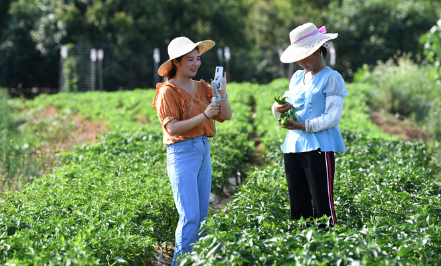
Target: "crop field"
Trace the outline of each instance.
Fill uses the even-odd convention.
[[[212,192],[220,196],[231,179],[236,179],[237,191],[229,203],[221,208],[214,208],[206,222],[206,236],[196,243],[192,252],[182,256],[180,262],[184,265],[441,265],[441,188],[434,169],[430,163],[432,155],[425,143],[400,140],[384,133],[370,121],[370,110],[366,105],[365,95],[370,89],[368,85],[347,84],[349,95],[345,100],[341,129],[348,152],[336,154],[336,171],[334,189],[338,224],[328,230],[317,228],[320,221],[290,220],[288,196],[280,147],[286,132],[278,126],[270,110],[274,96],[283,93],[288,87],[288,80],[276,80],[269,84],[234,83],[227,85],[233,111],[233,119],[222,124],[216,122],[217,134],[212,144],[213,179]],[[166,169],[166,154],[162,139],[162,131],[152,104],[155,90],[136,90],[115,92],[60,93],[55,95],[41,95],[33,100],[9,99],[10,111],[25,117],[54,107],[61,117],[80,116],[83,120],[105,122],[108,132],[101,134],[96,142],[76,146],[75,151],[62,153],[62,165],[15,192],[6,192],[0,195],[0,265],[151,265],[159,248],[173,241],[178,218]],[[24,123],[20,131],[28,136],[28,143],[40,143],[44,136],[36,125]],[[260,163],[255,163],[257,153]]]

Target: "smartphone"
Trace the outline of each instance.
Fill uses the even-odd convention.
[[[217,77],[221,77],[222,79],[223,75],[223,67],[221,66],[217,66],[215,72],[214,81],[217,81],[218,80]],[[220,82],[216,85],[216,89],[219,90],[221,88],[221,84]]]

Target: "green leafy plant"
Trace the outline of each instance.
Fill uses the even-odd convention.
[[[432,136],[427,140],[440,140],[439,130],[440,126],[439,122],[441,117],[438,111],[440,106],[440,97],[439,92],[441,88],[441,84],[429,78],[430,66],[418,65],[411,60],[408,55],[402,55],[401,57],[397,56],[383,63],[379,62],[377,66],[371,70],[366,68],[360,72],[357,80],[366,84],[371,87],[362,91],[372,109],[379,111],[383,111],[404,118],[409,119],[413,121]]]
[[[0,88],[0,180],[2,184],[0,187],[0,191],[9,190],[19,190],[23,184],[30,182],[33,178],[39,174],[35,163],[32,162],[30,154],[31,148],[18,133],[17,127],[18,121],[16,121],[12,115],[9,103],[10,99],[8,93],[5,89]]]
[[[287,103],[286,99],[289,97],[285,96],[283,97],[282,95],[276,96],[274,95],[273,97],[274,99],[277,103],[282,105]]]
[[[234,112],[232,122],[216,123],[217,132],[216,141],[212,147],[213,175],[213,191],[221,192],[233,177],[241,185],[230,203],[212,214],[205,222],[206,236],[196,243],[192,252],[181,256],[181,263],[192,265],[352,265],[440,265],[440,247],[441,189],[435,178],[437,174],[431,164],[432,154],[427,144],[399,140],[385,134],[370,122],[369,109],[366,104],[372,84],[349,84],[340,126],[347,152],[336,154],[336,173],[334,187],[334,200],[338,222],[335,227],[324,230],[318,226],[326,222],[327,218],[290,221],[289,199],[280,149],[286,130],[281,130],[271,111],[271,97],[276,91],[287,90],[289,81],[280,79],[264,85],[252,84],[229,84],[229,93]],[[6,192],[0,196],[0,251],[0,264],[9,265],[47,264],[114,265],[147,265],[155,259],[156,248],[173,241],[178,218],[166,169],[166,154],[162,139],[162,129],[151,106],[155,90],[137,90],[124,92],[42,95],[31,101],[13,100],[8,103],[15,110],[31,113],[54,105],[62,115],[76,114],[93,121],[106,120],[110,131],[101,135],[99,142],[77,146],[75,150],[61,155],[65,164],[17,192]],[[258,144],[250,139],[261,136],[259,144],[266,164],[261,167],[251,167],[249,162]],[[139,113],[148,122],[140,124]]]
[[[288,126],[290,125],[290,121],[289,123],[288,119],[294,120],[292,121],[297,122],[297,117],[296,119],[294,108],[292,108],[292,109],[286,112],[280,114],[278,121],[284,126]]]
[[[297,119],[295,115],[295,108],[293,107],[288,111],[280,114],[278,120],[283,126],[287,126],[291,124],[290,123],[288,120],[288,119],[292,119],[295,123],[297,120]],[[274,96],[274,99],[277,103],[282,105],[287,103],[286,99],[289,98],[286,96],[284,97],[281,95],[277,96]]]
[[[434,173],[429,163],[430,155],[425,144],[413,142],[393,141],[376,138],[367,138],[363,135],[342,131],[348,152],[337,155],[334,190],[338,224],[325,232],[317,226],[327,219],[290,221],[289,216],[288,193],[282,164],[276,164],[252,171],[248,176],[247,185],[240,188],[234,199],[221,213],[217,213],[206,222],[207,236],[197,243],[192,252],[182,256],[181,263],[196,265],[278,265],[282,264],[311,265],[344,265],[354,263],[363,264],[402,264],[423,265],[440,263],[439,257],[433,255],[440,253],[439,226],[436,222],[441,216],[439,208],[441,202],[440,187],[434,180]]]
[[[440,18],[434,26],[425,34],[420,37],[420,43],[424,44],[424,53],[430,61],[434,66],[434,79],[440,81],[441,79],[441,20]]]
[[[73,48],[73,44],[68,44],[67,46],[66,44],[67,52],[67,56],[64,62],[63,66],[64,82],[64,86],[61,90],[68,92],[78,92],[78,85],[79,77],[77,71],[77,62],[76,58],[72,55],[71,54]]]

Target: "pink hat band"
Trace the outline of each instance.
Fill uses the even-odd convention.
[[[319,29],[315,30],[309,34],[302,37],[294,41],[292,44],[296,43],[306,38],[316,34],[319,33],[326,33],[326,29],[325,26],[323,26]]]

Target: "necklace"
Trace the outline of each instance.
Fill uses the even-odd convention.
[[[311,72],[311,78],[308,79],[308,81],[312,79],[315,75],[316,73]],[[305,78],[306,74],[306,71],[305,74],[303,76],[303,84],[306,84]]]
[[[321,71],[324,67],[320,68],[318,71],[314,72],[315,69],[314,67],[314,70],[311,70],[311,78],[308,79],[308,81],[312,79],[317,73]],[[302,81],[303,79],[303,84],[306,84],[305,77],[307,73],[306,71],[304,75],[303,74],[303,78]]]

